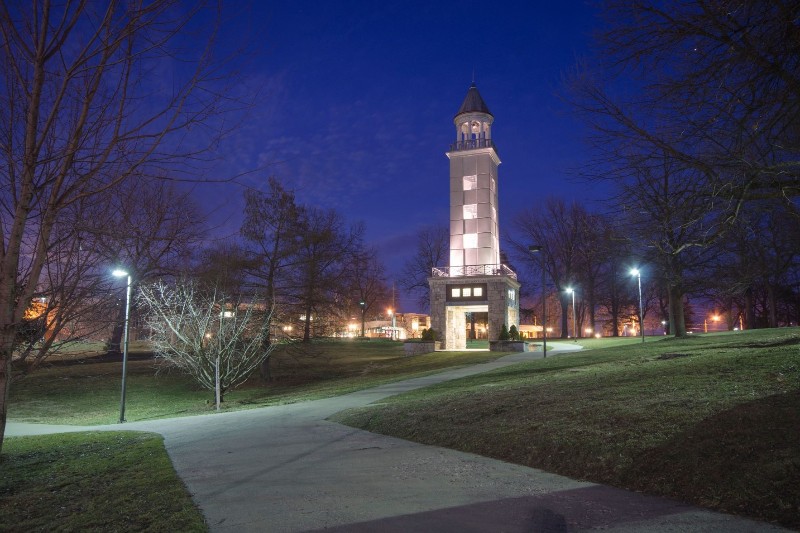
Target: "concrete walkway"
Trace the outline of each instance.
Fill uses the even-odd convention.
[[[48,432],[120,429],[150,431],[164,435],[166,448],[176,469],[203,512],[212,531],[223,532],[373,531],[388,532],[426,531],[437,532],[559,532],[598,529],[621,532],[725,531],[730,532],[781,531],[774,526],[687,506],[677,502],[580,481],[492,459],[369,433],[326,421],[329,416],[344,409],[367,405],[398,393],[507,366],[522,360],[541,357],[541,351],[511,355],[492,362],[386,385],[330,399],[236,412],[97,427],[51,426],[8,423],[7,436]],[[548,356],[580,348],[572,343],[549,343]]]

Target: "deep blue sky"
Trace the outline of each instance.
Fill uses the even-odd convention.
[[[493,136],[502,161],[499,171],[500,232],[520,209],[534,207],[546,196],[559,196],[588,203],[603,193],[575,179],[574,169],[587,159],[583,127],[557,96],[563,75],[590,49],[592,32],[598,25],[595,12],[588,2],[564,0],[557,2],[406,1],[402,2],[342,1],[255,2],[247,8],[234,5],[225,14],[222,38],[225,48],[244,46],[249,60],[241,81],[244,93],[257,88],[259,97],[233,135],[221,147],[221,173],[235,173],[264,165],[266,169],[239,180],[250,187],[265,187],[267,176],[274,175],[295,192],[301,202],[339,209],[349,220],[365,222],[367,243],[377,246],[393,279],[414,249],[413,235],[420,226],[448,222],[449,205],[447,148],[456,136],[452,121],[474,76],[479,90],[494,116]],[[204,186],[198,190],[221,235],[237,233],[241,219],[241,188],[232,185]],[[411,298],[401,298],[397,306],[404,311],[419,310]]]

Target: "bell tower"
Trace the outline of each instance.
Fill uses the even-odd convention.
[[[484,342],[498,339],[502,326],[519,325],[519,284],[515,273],[507,266],[501,263],[498,222],[498,167],[501,163],[492,136],[493,116],[473,81],[454,119],[456,138],[446,154],[449,160],[450,240],[449,266],[434,267],[428,280],[430,288],[431,324],[438,334],[445,349],[457,350],[466,349],[467,340]]]
[[[450,261],[451,273],[456,272],[459,267],[463,267],[465,273],[476,267],[492,265],[496,270],[500,266],[500,256],[497,211],[497,171],[500,161],[491,136],[491,128],[494,118],[473,82],[454,120],[456,131],[456,142],[451,145],[447,155],[450,161]]]

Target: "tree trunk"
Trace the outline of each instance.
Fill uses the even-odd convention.
[[[769,312],[768,314],[769,324],[769,328],[776,328],[778,323],[777,316],[777,304],[775,294],[775,289],[773,285],[769,284],[767,288],[767,300]]]
[[[745,318],[744,320],[746,329],[755,329],[755,322],[754,301],[752,288],[748,288],[745,292],[744,299],[744,314]]]
[[[267,382],[272,381],[271,371],[270,366],[270,357],[267,357],[261,364],[259,369],[260,377],[263,382]],[[268,351],[271,344],[271,335],[269,332],[263,345],[264,350]]]
[[[561,294],[559,299],[561,304],[561,333],[560,338],[564,339],[568,338],[569,334],[568,325],[568,300],[563,291],[559,290]]]
[[[312,310],[310,305],[306,307],[306,312],[304,324],[304,329],[303,342],[310,342],[311,318],[312,318],[311,313]]]
[[[220,373],[219,371],[220,359],[218,356],[215,361],[215,392],[216,410],[220,411],[221,398],[222,396],[220,382]]]
[[[118,307],[118,312],[110,338],[107,344],[107,349],[109,353],[118,354],[122,353],[121,344],[124,331],[125,309],[125,304],[124,300],[120,300],[122,303]]]
[[[676,337],[685,337],[687,334],[685,324],[685,320],[683,300],[683,294],[679,287],[671,286],[669,289],[669,307],[670,333]]]
[[[13,343],[6,341],[7,334],[5,331],[0,337],[0,454],[2,451],[2,447],[4,440],[5,429],[7,416],[7,407],[9,398],[11,379],[11,352],[10,347]],[[3,329],[9,329],[8,327]]]

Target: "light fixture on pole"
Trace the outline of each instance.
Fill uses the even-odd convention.
[[[392,340],[395,340],[396,317],[394,312],[393,309],[388,309],[388,313],[391,318],[391,325],[392,329],[391,332],[391,336]]]
[[[116,269],[111,274],[116,277],[127,277],[126,300],[124,327],[123,353],[122,370],[122,378],[119,423],[125,423],[126,384],[126,377],[129,337],[129,323],[130,307],[131,287],[132,279],[130,274],[126,271],[120,269]]]
[[[642,341],[644,344],[645,338],[643,319],[642,291],[641,286],[641,272],[637,269],[633,269],[629,272],[632,276],[636,276],[638,280],[639,309],[639,323],[641,331]]]
[[[528,247],[528,251],[532,254],[541,253],[540,260],[542,275],[542,327],[543,349],[543,358],[546,358],[547,348],[546,308],[546,296],[547,298],[545,282],[546,283],[544,255],[544,248],[540,245],[532,245]]]
[[[572,304],[573,326],[573,337],[577,340],[578,334],[577,324],[576,320],[575,297],[575,292],[573,288],[567,288],[566,291],[567,293],[571,293],[572,297]]]
[[[365,317],[366,303],[363,299],[359,303],[359,304],[361,311],[362,316],[361,319],[361,338],[365,337]]]

